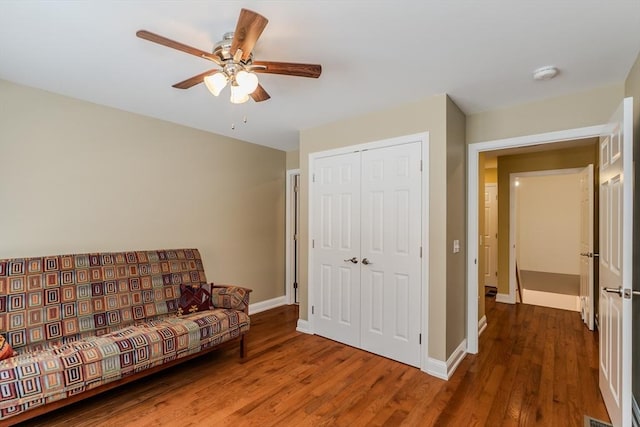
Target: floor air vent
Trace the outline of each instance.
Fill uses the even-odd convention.
[[[612,424],[595,419],[591,417],[585,415],[584,423],[584,427],[612,427]]]

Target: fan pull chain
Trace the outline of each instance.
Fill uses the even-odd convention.
[[[246,111],[242,116],[242,123],[247,124],[248,121]],[[231,130],[236,130],[236,123],[237,122],[233,121],[231,123]],[[231,114],[233,117],[233,108],[232,106]],[[246,107],[243,106],[242,110],[246,110]]]

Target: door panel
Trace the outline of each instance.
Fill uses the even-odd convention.
[[[421,238],[421,189],[420,166],[421,150],[419,142],[365,151],[362,154],[362,205],[368,207],[362,211],[362,259],[366,259],[371,263],[361,265],[361,285],[363,313],[362,348],[414,366],[420,366],[421,276],[420,250]]]
[[[632,98],[626,98],[621,106],[616,112],[600,138],[601,167],[600,172],[600,241],[601,249],[599,283],[600,289],[600,315],[602,326],[600,333],[600,345],[601,351],[599,381],[600,389],[613,424],[617,426],[631,426],[631,297],[624,292],[632,289],[632,244],[631,239],[633,227],[632,211],[633,201],[633,177],[632,110]]]
[[[360,346],[360,272],[359,265],[348,260],[360,256],[360,157],[358,152],[344,155],[318,159],[316,165],[314,195],[314,207],[318,209],[313,226],[315,267],[314,265],[315,299],[318,304],[314,327],[317,334],[354,346]]]
[[[483,241],[485,255],[484,282],[484,286],[492,286],[497,287],[497,225],[498,221],[497,216],[497,184],[490,183],[485,185],[485,223]]]
[[[588,165],[580,174],[580,280],[580,305],[582,320],[590,330],[594,330],[594,322],[593,303],[594,299],[593,288],[593,278],[594,274],[593,265],[594,255],[593,230],[594,226],[593,195],[593,165]]]

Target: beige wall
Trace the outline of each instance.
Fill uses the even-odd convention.
[[[446,277],[446,357],[450,356],[464,339],[466,335],[466,325],[465,321],[467,308],[466,301],[466,155],[465,132],[465,116],[453,101],[447,96],[446,111],[446,153],[447,175],[446,180],[447,196],[446,228],[447,232],[445,250],[447,254]],[[460,252],[453,253],[453,240],[459,240]]]
[[[624,84],[617,84],[586,91],[543,100],[507,108],[474,114],[467,117],[466,126],[467,143],[472,143],[488,141],[505,138],[597,125],[605,123],[618,106],[624,94]]]
[[[292,151],[286,152],[286,169],[289,170],[295,169],[299,169],[300,162],[299,161],[300,151],[298,150],[294,150],[296,151]]]
[[[561,174],[519,177],[519,186],[515,189],[516,201],[516,246],[518,267],[523,270],[576,275],[580,275],[580,247],[581,239],[580,230],[581,206],[580,173],[565,173]]]
[[[637,169],[637,165],[640,164],[640,54],[639,54],[627,77],[625,84],[625,96],[633,96],[634,136],[634,160],[636,165],[635,182],[635,194],[638,194],[640,187],[640,174]],[[634,261],[633,278],[633,285],[635,290],[640,290],[640,269],[634,266],[640,266],[640,201],[636,195],[634,202],[634,215],[633,256]],[[640,324],[640,298],[634,298],[632,311],[633,315],[633,340],[632,359],[637,361],[640,357],[640,327],[636,326]],[[632,383],[633,393],[636,401],[640,403],[640,369],[634,369],[633,374]]]
[[[524,172],[585,167],[589,164],[596,164],[595,151],[594,145],[563,149],[498,157],[498,293],[509,294],[509,237],[510,217],[510,174],[516,172]],[[593,142],[595,145],[596,138]]]
[[[222,283],[235,283],[253,288],[252,303],[284,295],[284,199],[285,153],[232,139],[10,83],[0,80],[0,101],[3,107],[0,116],[0,204],[2,211],[0,226],[0,257],[16,257],[99,251],[192,247],[200,248],[208,280]]]
[[[320,127],[302,131],[300,145],[301,191],[301,218],[300,315],[301,319],[308,319],[307,305],[308,301],[308,233],[309,155],[320,151],[428,131],[430,140],[429,147],[429,164],[427,169],[429,173],[429,274],[429,356],[442,361],[446,360],[446,330],[447,326],[446,307],[447,283],[447,238],[446,219],[447,209],[446,192],[443,185],[446,181],[447,171],[446,154],[446,95],[439,95],[418,102],[406,105],[347,119]]]

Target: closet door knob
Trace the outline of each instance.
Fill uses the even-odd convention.
[[[358,261],[356,257],[351,257],[353,258],[343,260],[346,262],[350,262],[357,265]]]
[[[372,264],[372,262],[370,262],[367,258],[363,258],[362,262],[365,266],[366,265]]]

